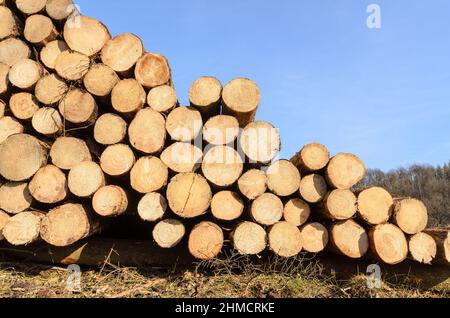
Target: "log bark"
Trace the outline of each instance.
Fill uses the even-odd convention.
[[[71,89],[66,95],[59,103],[59,111],[66,121],[78,125],[86,125],[93,124],[97,118],[98,112],[98,108],[97,104],[95,100],[91,94],[85,91],[78,89]]]
[[[48,43],[56,39],[59,35],[51,19],[43,15],[37,14],[28,17],[25,22],[24,35],[26,40],[34,45],[39,46],[44,46]]]
[[[0,97],[7,95],[8,92],[10,87],[9,76],[9,72],[10,68],[11,67],[6,64],[2,63],[0,63]],[[1,56],[1,52],[0,54]]]
[[[341,153],[332,158],[329,163],[326,169],[326,175],[329,185],[335,188],[340,189],[350,189],[358,183],[365,177],[366,169],[363,163],[359,158],[352,154]]]
[[[98,118],[94,127],[94,138],[99,144],[107,146],[116,144],[120,143],[124,141],[127,133],[127,122],[118,115],[109,113],[103,115]]]
[[[369,231],[370,246],[372,251],[378,259],[387,264],[394,265],[401,263],[408,257],[408,242],[402,230],[394,225],[385,223],[387,224],[377,225]]]
[[[182,240],[186,234],[186,230],[184,224],[178,220],[172,219],[168,219],[159,222],[154,228],[152,233],[154,241],[156,242],[159,247],[166,249],[171,249],[177,246]]]
[[[55,74],[50,74],[41,78],[37,83],[35,89],[35,95],[39,102],[45,105],[53,105],[59,102],[66,94],[69,90],[69,88],[65,81]]]
[[[82,79],[88,73],[90,66],[90,58],[86,55],[82,54],[78,52],[66,50],[59,54],[55,61],[54,68],[58,75],[62,78],[69,81],[77,81]]]
[[[421,233],[416,234],[409,238],[408,245],[410,253],[412,259],[420,263],[431,265],[436,257],[437,253],[437,244],[433,237],[425,233],[421,232]]]
[[[15,3],[19,11],[26,15],[31,15],[39,13],[44,10],[47,2],[47,0],[16,0]]]
[[[141,85],[148,89],[167,84],[171,83],[171,73],[169,65],[167,59],[163,56],[158,54],[152,53],[146,53],[140,57],[136,64],[135,71],[135,77]]]
[[[156,222],[163,219],[168,207],[167,200],[162,194],[155,192],[151,193],[147,193],[139,202],[137,209],[139,215],[141,219],[147,222]]]
[[[201,149],[191,144],[181,142],[177,142],[170,146],[165,149],[162,153],[160,158],[169,168],[171,170],[177,173],[188,173],[197,171],[201,164],[203,157],[203,153]]]
[[[47,0],[46,7],[46,12],[48,16],[57,21],[61,21],[66,19],[73,13],[76,8],[73,4],[72,0]]]
[[[11,217],[6,213],[4,211],[0,210],[0,241],[3,241],[5,239],[2,233],[3,229],[8,222]]]
[[[407,198],[409,199],[404,199],[396,200],[394,206],[393,221],[401,230],[407,234],[413,235],[422,232],[426,227],[428,223],[428,212],[426,207],[423,202],[416,199]]]
[[[319,253],[325,250],[328,244],[329,240],[329,235],[328,231],[326,227],[319,223],[310,223],[305,225],[300,229],[303,241],[303,249],[310,253]]]
[[[223,113],[227,115],[231,115],[237,118],[242,129],[254,121],[261,97],[258,86],[251,80],[243,78],[238,78],[231,81],[227,84],[225,86],[222,93],[222,97]]]
[[[100,166],[94,162],[90,161],[85,161],[73,167],[70,171],[68,177],[68,186],[71,193],[78,197],[82,198],[86,198],[90,197],[96,193],[101,187],[105,186],[105,177],[102,170]]]
[[[222,85],[220,81],[216,78],[212,77],[200,77],[191,86],[189,91],[189,95],[190,105],[195,108],[199,110],[205,119],[208,118],[219,115],[221,111],[221,107]]]
[[[0,186],[0,209],[10,214],[17,214],[25,211],[29,209],[33,201],[33,198],[29,190],[27,182],[9,182]]]
[[[276,196],[270,193],[265,193],[259,197],[252,203],[250,211],[252,218],[258,223],[262,225],[269,226],[273,225],[280,221],[283,217],[284,207],[282,201]]]
[[[22,90],[31,91],[33,90],[36,84],[43,75],[44,71],[43,67],[38,63],[30,59],[23,59],[14,64],[9,71],[9,81],[13,86],[18,88]]]
[[[340,221],[332,225],[330,231],[330,238],[334,251],[350,258],[357,259],[362,258],[367,252],[369,248],[369,238],[365,229],[354,221],[352,220],[347,220],[345,221]]]
[[[166,114],[170,113],[174,109],[178,106],[178,98],[174,88],[168,85],[162,85],[151,89],[147,96],[147,104],[154,110],[161,113]]]
[[[131,123],[128,130],[129,140],[132,146],[137,150],[145,154],[158,154],[163,150],[166,140],[166,121],[162,115],[148,108],[140,111],[139,112]]]
[[[0,6],[0,40],[11,37],[15,37],[19,35],[20,35],[20,26],[17,19],[8,7],[4,6]]]
[[[234,248],[242,255],[256,255],[262,253],[266,249],[267,243],[267,234],[264,228],[256,223],[248,222],[243,222],[237,226],[235,230],[232,234],[232,239]]]
[[[299,229],[295,226],[290,223],[286,222],[278,222],[269,229],[268,236],[268,243],[271,250],[277,255],[281,257],[286,258],[297,256],[301,252],[303,248],[303,241],[301,233]]]
[[[211,204],[211,212],[213,216],[217,219],[221,221],[233,221],[239,219],[242,215],[244,211],[245,206],[243,201],[236,192],[228,191],[222,191],[215,194],[212,199]]]
[[[68,187],[66,175],[57,167],[53,165],[47,165],[39,170],[34,176],[29,184],[28,188],[31,195],[35,200],[41,203],[48,204],[53,204],[58,203],[65,200],[68,194]]]
[[[27,44],[21,40],[16,38],[8,38],[0,42],[0,63],[6,64],[10,67],[19,61],[23,59],[31,58],[31,51]]]
[[[140,193],[144,194],[153,192],[157,192],[166,186],[168,181],[168,168],[159,158],[150,156],[140,158],[133,167],[130,173],[131,185],[134,190]]]
[[[144,106],[146,99],[146,94],[144,88],[134,79],[126,79],[118,82],[116,86],[113,89],[111,95],[111,102],[113,107],[118,113],[126,115],[132,115],[140,111]]]
[[[275,194],[281,197],[285,197],[290,196],[299,191],[301,176],[298,170],[290,161],[285,160],[281,160],[274,163],[268,168],[267,173],[267,185],[270,190]]]
[[[252,169],[243,174],[238,181],[238,186],[240,193],[250,201],[254,200],[265,193],[267,189],[267,177],[264,171],[256,169]]]
[[[0,119],[0,144],[6,140],[11,136],[16,134],[20,134],[24,132],[24,127],[20,122],[13,118],[8,116],[6,116]]]
[[[52,136],[60,134],[62,132],[64,127],[62,119],[59,113],[56,109],[48,107],[43,107],[38,110],[34,115],[32,119],[32,125],[35,131],[43,135],[48,136]]]
[[[394,202],[392,197],[389,192],[382,188],[378,187],[372,187],[361,191],[358,195],[358,215],[366,222],[372,225],[377,225],[387,223],[391,217],[393,209]]]
[[[342,190],[336,189],[327,194],[327,195],[323,201],[318,207],[318,211],[324,216],[329,219],[333,220],[342,221],[350,219],[354,217],[357,212],[357,199],[355,195],[349,190]]]
[[[10,218],[8,222],[3,229],[2,233],[7,242],[15,246],[24,246],[36,242],[40,240],[40,233],[41,223],[44,216],[43,214],[35,212],[23,212]]]
[[[205,177],[209,181],[215,186],[219,188],[225,188],[235,184],[242,174],[244,166],[242,159],[237,151],[228,146],[217,146],[210,149],[204,156],[202,164],[202,172]]]
[[[259,121],[257,122],[251,123],[245,127],[239,139],[239,145],[243,152],[247,157],[250,163],[260,163],[265,164],[270,162],[278,156],[281,146],[281,139],[278,130],[272,125],[266,122]]]
[[[122,144],[115,144],[107,147],[102,154],[100,160],[100,165],[103,171],[108,175],[114,177],[118,177],[126,175],[132,169],[136,162],[135,156],[132,150],[128,145]]]
[[[32,94],[25,92],[21,92],[12,95],[9,101],[9,109],[16,119],[28,121],[32,119],[35,114],[39,109],[39,105],[37,99]]]
[[[83,81],[85,87],[88,92],[95,96],[105,99],[110,96],[113,89],[117,84],[120,80],[115,71],[108,66],[103,64],[96,64],[91,66],[89,70],[84,77]]]
[[[54,142],[50,151],[50,156],[54,165],[63,170],[71,170],[75,166],[80,163],[86,161],[91,161],[92,157],[87,144],[83,140],[71,137],[60,137]]]
[[[201,132],[203,127],[203,123],[202,118],[200,112],[193,108],[189,107],[180,107],[173,110],[168,116],[166,122],[166,128],[168,133],[171,137],[173,141],[185,142],[189,142],[195,140],[199,136]]]
[[[238,137],[240,132],[239,124],[236,118],[231,116],[223,115],[219,115],[209,119],[206,123],[203,128],[203,138],[207,143],[215,146],[230,145],[234,144]]]
[[[69,50],[69,48],[65,42],[61,40],[55,40],[46,44],[42,49],[40,53],[40,59],[41,61],[48,69],[53,70],[55,69],[55,64],[57,59],[60,54]]]
[[[290,200],[285,204],[283,216],[286,221],[298,227],[301,226],[307,222],[311,214],[311,210],[310,205],[301,199],[295,198]]]
[[[330,158],[329,152],[325,146],[319,143],[310,143],[312,144],[305,145],[300,152],[297,153],[291,160],[294,165],[303,173],[308,173],[315,172],[319,171],[323,169],[328,165]]]
[[[189,251],[196,259],[203,260],[213,259],[217,257],[221,251],[223,246],[224,241],[224,237],[223,232],[221,228],[215,224],[210,222],[203,222],[194,227],[189,237],[188,247]]]
[[[301,180],[300,185],[300,194],[303,199],[307,202],[312,204],[321,202],[327,196],[328,190],[327,184],[325,180],[321,175],[317,174],[313,174],[305,177]]]
[[[122,215],[126,213],[128,209],[128,198],[127,194],[124,189],[118,186],[114,185],[110,185],[99,188],[94,195],[92,201],[92,205],[95,212],[99,215],[103,217],[116,217]]]

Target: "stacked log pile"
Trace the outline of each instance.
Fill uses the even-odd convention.
[[[282,257],[293,257],[304,251],[310,253],[333,251],[351,258],[374,257],[388,264],[397,264],[409,257],[421,263],[450,263],[449,237],[425,231],[428,219],[426,207],[418,200],[409,198],[395,199],[385,189],[374,187],[357,192],[351,190],[365,177],[366,167],[356,155],[341,153],[331,157],[326,147],[317,143],[308,144],[290,160],[280,160],[281,136],[271,123],[255,120],[261,97],[258,86],[247,78],[237,78],[224,85],[215,77],[201,77],[194,82],[189,92],[190,106],[180,106],[172,80],[170,65],[164,56],[146,51],[142,42],[136,35],[126,33],[113,37],[100,21],[78,14],[70,0],[18,0],[0,2],[0,220],[1,238],[18,247],[39,242],[59,247],[69,246],[101,231],[109,219],[129,215],[148,223],[148,233],[161,249],[171,249],[185,242],[190,254],[199,260],[215,258],[229,245],[243,255],[256,255],[268,250]]]

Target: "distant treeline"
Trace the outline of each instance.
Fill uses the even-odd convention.
[[[402,168],[386,173],[380,170],[369,170],[366,177],[361,184],[357,188],[364,188],[370,186],[380,186],[385,188],[395,197],[413,197],[422,200],[428,208],[430,216],[429,227],[445,226],[444,227],[450,226],[450,162],[441,167],[437,167],[418,165],[411,166],[409,169]]]

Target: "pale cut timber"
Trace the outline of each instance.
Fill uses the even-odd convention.
[[[168,219],[159,222],[154,228],[152,233],[154,241],[156,242],[158,246],[162,248],[169,249],[176,247],[182,240],[186,233],[186,230],[184,224],[178,220],[172,219]]]
[[[31,54],[31,51],[27,44],[21,40],[16,38],[9,38],[0,42],[0,63],[3,63],[11,67],[11,66],[22,59],[30,58]]]
[[[25,39],[34,45],[40,46],[44,46],[48,43],[54,40],[58,37],[58,32],[55,27],[51,19],[43,15],[37,14],[28,17],[25,22],[24,35]]]
[[[222,92],[222,84],[217,78],[213,77],[200,77],[192,84],[189,91],[189,95],[190,105],[198,109],[206,119],[207,118],[221,114],[220,113],[221,100]]]
[[[34,95],[26,92],[21,92],[12,95],[9,102],[9,108],[11,112],[17,119],[22,120],[28,121],[32,119],[34,115],[39,109],[39,105],[37,100]]]
[[[118,186],[114,185],[108,185],[100,188],[94,195],[92,201],[92,205],[95,212],[99,215],[103,217],[116,217],[122,215],[126,213],[128,208],[128,198],[127,194],[124,189]]]
[[[0,100],[0,119],[4,117],[5,112],[6,108],[6,103],[4,101]]]
[[[291,160],[294,165],[302,172],[314,172],[319,171],[325,168],[329,162],[330,158],[329,152],[325,146],[319,143],[310,143],[312,144],[305,145],[302,150],[295,155]]]
[[[224,237],[222,229],[217,225],[213,223],[209,222],[203,222],[194,227],[194,228],[190,234],[188,244],[188,248],[191,255],[200,260],[204,260],[213,259],[217,257],[221,251],[223,246],[224,241]]]
[[[350,189],[362,180],[365,176],[366,168],[361,160],[353,154],[341,153],[332,158],[329,163],[326,169],[326,175],[328,183],[333,187],[339,189]]]
[[[147,222],[157,222],[163,218],[167,210],[168,206],[166,198],[162,194],[155,192],[151,193],[147,193],[139,202],[137,209],[139,215],[141,219]]]
[[[130,75],[139,58],[144,54],[144,47],[142,42],[136,35],[129,33],[123,33],[108,41],[101,52],[101,56],[102,62],[110,67],[116,72],[124,76]]]
[[[193,108],[189,107],[180,107],[173,110],[168,116],[166,122],[166,128],[168,133],[174,141],[185,142],[189,142],[196,139],[200,134],[202,130],[203,126],[202,118],[200,112]]]
[[[298,191],[300,186],[301,176],[298,169],[289,161],[285,160],[281,160],[274,163],[268,168],[267,173],[267,184],[269,189],[275,194],[279,196],[284,197],[290,196]]]
[[[206,123],[203,128],[203,139],[208,143],[215,146],[228,145],[233,144],[237,139],[240,131],[239,124],[236,118],[231,116],[223,115],[219,115],[209,119]]]
[[[237,226],[235,230],[232,234],[232,239],[234,247],[241,255],[256,255],[262,253],[266,249],[267,243],[267,234],[264,228],[256,223],[250,222],[243,222]]]
[[[125,175],[132,169],[136,161],[135,155],[132,150],[128,145],[124,144],[116,144],[107,147],[101,155],[100,160],[100,165],[102,169],[106,174],[110,176],[117,177]]]
[[[265,172],[257,169],[251,169],[243,174],[238,181],[238,186],[240,193],[250,201],[254,200],[265,193],[267,189],[267,176]]]
[[[342,221],[353,218],[357,212],[357,199],[353,192],[349,190],[344,190],[336,189],[328,193],[323,202],[319,207],[319,211],[326,217],[332,220]]]
[[[0,144],[6,140],[9,137],[13,135],[23,133],[25,128],[24,127],[21,123],[14,118],[7,116],[6,116],[0,119]]]
[[[6,213],[4,211],[0,210],[0,241],[3,241],[4,239],[4,237],[2,233],[3,229],[8,222],[11,217]]]
[[[311,208],[309,204],[301,199],[295,198],[290,200],[285,204],[283,216],[284,216],[284,220],[298,227],[304,225],[308,220],[311,214]]]
[[[136,191],[143,194],[159,191],[167,185],[169,175],[167,166],[158,158],[151,156],[140,158],[132,168],[130,173],[131,187]]]
[[[135,77],[143,87],[150,89],[162,85],[170,83],[171,79],[171,73],[169,65],[167,59],[163,56],[159,54],[151,53],[146,53],[138,59],[136,64],[135,71]]]
[[[53,70],[55,69],[55,64],[56,60],[61,53],[69,50],[69,48],[65,42],[61,40],[55,40],[46,44],[42,49],[40,53],[40,59],[41,61],[48,69]]]
[[[360,192],[358,196],[358,215],[366,222],[372,225],[376,225],[386,223],[388,222],[392,214],[394,201],[391,195],[384,189],[380,187],[371,187]]]
[[[111,95],[111,103],[113,107],[118,113],[128,115],[132,115],[140,111],[144,106],[146,99],[146,94],[144,88],[134,79],[125,79],[120,81],[119,81],[113,89]]]
[[[239,219],[242,215],[244,211],[244,203],[237,193],[230,191],[222,191],[215,194],[212,199],[211,206],[211,212],[214,217],[219,220],[224,221],[231,221]]]
[[[49,107],[41,107],[33,116],[32,121],[32,125],[35,131],[43,135],[47,136],[51,136],[56,135],[62,132],[64,127],[62,119],[59,113],[56,109]]]
[[[98,118],[94,127],[94,137],[97,142],[102,145],[112,145],[123,142],[125,138],[127,133],[127,122],[118,115],[112,113],[108,113],[103,115]]]
[[[40,12],[44,10],[45,6],[46,6],[47,0],[16,0],[15,3],[19,11],[20,11],[26,15],[32,15]]]
[[[250,163],[268,163],[275,159],[279,153],[281,148],[281,140],[279,132],[274,126],[269,123],[261,121],[251,123],[245,127],[239,139],[239,143],[242,150],[250,161]]]
[[[215,186],[219,188],[225,188],[235,184],[242,174],[244,166],[243,161],[238,152],[229,146],[217,146],[210,149],[204,156],[202,164],[202,171],[207,180],[211,182]]]
[[[88,73],[90,66],[90,58],[86,55],[82,54],[78,52],[66,50],[60,53],[56,59],[54,67],[58,75],[62,78],[69,81],[75,81],[80,80]]]
[[[0,209],[8,213],[13,214],[17,214],[25,211],[29,209],[33,201],[33,198],[30,193],[27,182],[9,182],[0,186]]]
[[[330,239],[332,243],[333,247],[336,252],[341,254],[350,258],[357,259],[362,258],[367,252],[369,248],[369,238],[365,229],[354,221],[352,220],[348,220],[344,221],[340,221],[332,225],[330,231]]]
[[[18,24],[17,19],[8,7],[4,6],[0,6],[0,40],[10,37],[14,37],[19,35],[20,33],[20,29]]]
[[[3,96],[7,94],[9,90],[10,86],[9,78],[9,74],[10,66],[6,65],[8,64],[0,63],[0,96]],[[0,49],[1,51],[1,47]]]
[[[306,252],[313,253],[318,253],[323,251],[327,247],[329,240],[329,236],[328,231],[326,227],[319,223],[310,223],[305,225],[300,229],[303,241],[303,248]]]
[[[69,170],[81,162],[88,161],[92,160],[91,154],[87,145],[83,140],[72,137],[59,137],[53,144],[50,151],[50,155],[53,164],[63,170]]]
[[[268,243],[271,250],[277,255],[281,257],[287,258],[296,256],[302,251],[303,247],[303,241],[301,233],[299,229],[295,226],[290,223],[286,222],[278,222],[269,229],[268,236]]]
[[[324,199],[328,192],[327,184],[325,180],[321,175],[317,174],[313,174],[305,177],[301,180],[300,185],[300,195],[306,202],[311,203],[319,203]]]
[[[65,24],[64,29],[64,39],[69,47],[74,51],[77,51],[90,57],[101,51],[111,37],[109,32],[105,26],[98,20],[85,16],[77,16],[70,17]]]
[[[370,245],[371,249],[377,258],[378,258],[385,263],[391,265],[395,265],[404,261],[408,255],[408,242],[402,230],[394,225],[386,223],[387,224],[377,225],[369,231]]]
[[[283,202],[275,195],[270,193],[265,193],[259,197],[252,203],[250,211],[252,218],[258,223],[262,225],[269,226],[274,225],[282,219],[284,210]]]
[[[66,175],[57,167],[53,165],[47,165],[39,170],[34,176],[29,185],[29,189],[30,193],[35,200],[41,203],[48,204],[53,204],[58,203],[66,199],[68,192],[68,188]]]
[[[74,5],[72,0],[47,0],[46,7],[46,11],[48,16],[57,21],[61,21],[66,19],[73,14],[76,9],[75,5]]]
[[[415,199],[410,198],[406,199],[395,200],[394,207],[393,220],[396,225],[401,228],[401,230],[407,234],[413,235],[422,232],[427,227],[428,221],[428,212],[426,207],[422,201]]]
[[[10,218],[8,222],[3,229],[2,233],[8,243],[14,246],[21,246],[28,245],[37,241],[40,240],[40,233],[41,223],[44,216],[43,214],[36,212],[24,212],[14,216]]]
[[[117,84],[120,80],[120,79],[114,70],[112,70],[109,66],[102,64],[96,64],[91,66],[89,70],[86,74],[83,79],[84,85],[87,91],[91,93],[92,95],[104,98],[108,97],[111,93],[113,89]]]
[[[146,108],[138,112],[134,119],[129,126],[128,132],[130,144],[137,150],[145,154],[158,154],[163,150],[166,140],[166,122],[164,118],[161,114],[150,109]]]
[[[169,206],[174,213],[183,218],[194,218],[202,215],[206,213],[210,206],[212,195],[212,191],[206,179],[200,175],[193,173],[187,173],[185,174],[179,174],[172,178],[167,189],[167,198]]]
[[[149,91],[147,98],[147,104],[154,110],[158,112],[166,114],[171,112],[173,109],[177,107],[178,103],[178,98],[174,88],[168,85],[164,85],[153,88]]]
[[[95,100],[91,94],[85,91],[78,89],[71,89],[66,95],[59,103],[59,111],[66,121],[77,125],[88,124],[93,124],[97,118],[98,112],[98,108],[97,104]]]
[[[35,95],[39,102],[43,103],[45,105],[52,105],[58,103],[65,95],[68,92],[69,88],[65,81],[56,74],[50,74],[41,78],[37,83],[35,89]]]
[[[412,259],[420,263],[431,265],[436,257],[437,253],[437,246],[436,242],[433,237],[425,233],[421,232],[409,238],[408,246]]]
[[[78,197],[82,198],[86,198],[90,197],[102,187],[106,185],[105,176],[101,168],[97,163],[90,161],[85,161],[73,167],[70,171],[68,177],[68,186],[71,193]]]
[[[433,237],[437,245],[437,252],[436,257],[433,263],[449,266],[450,264],[450,231],[447,229],[429,229],[424,232]]]
[[[250,123],[254,121],[261,97],[259,88],[254,82],[249,79],[243,78],[236,78],[225,85],[222,94],[223,113],[237,118],[242,129]]]
[[[15,87],[19,88],[19,89],[28,91],[33,90],[35,86],[38,81],[44,74],[44,70],[42,66],[38,63],[30,59],[23,59],[14,64],[9,71],[9,82]]]
[[[202,150],[194,145],[187,143],[177,142],[172,145],[166,148],[162,153],[160,157],[163,162],[169,167],[169,169],[177,173],[186,173],[193,172],[197,171],[201,164],[203,156]]]
[[[18,134],[9,136],[7,140],[0,144],[0,175],[11,181],[25,181],[29,179],[43,166],[47,164],[48,146],[36,138],[26,134]]]

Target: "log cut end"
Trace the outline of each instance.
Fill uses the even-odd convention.
[[[214,217],[222,221],[231,221],[236,220],[240,218],[244,211],[244,204],[242,200],[237,193],[229,191],[223,191],[219,192],[213,196],[211,204],[211,211]]]
[[[273,225],[281,220],[283,216],[284,209],[283,202],[277,196],[270,193],[265,193],[259,197],[252,203],[250,211],[253,218],[256,222],[262,225],[269,226]]]
[[[372,225],[376,225],[381,224],[388,222],[392,214],[393,206],[394,202],[392,197],[389,192],[382,188],[378,187],[372,187],[359,193],[358,198],[358,212],[361,218],[365,221]]]
[[[354,155],[350,154],[341,153],[332,158],[329,163],[326,172],[326,174],[329,184],[335,188],[340,189],[350,189],[358,183],[365,177],[366,169],[363,163],[359,158]]]
[[[325,180],[322,176],[317,174],[312,174],[314,175],[309,175],[303,178],[300,183],[300,194],[303,199],[309,203],[319,203],[324,199],[328,192],[328,188],[327,184]]]
[[[222,188],[228,187],[236,183],[242,174],[244,167],[243,161],[238,152],[228,146],[217,146],[210,149],[205,155],[203,159],[202,168],[203,175],[214,185],[217,187]]]
[[[215,224],[210,222],[203,222],[194,227],[189,237],[188,247],[191,255],[200,260],[204,260],[213,259],[218,256],[223,246],[224,238],[223,232],[221,228]]]
[[[155,193],[149,193],[144,196],[140,201],[137,208],[140,218],[145,221],[150,222],[156,222],[164,217],[168,207],[167,201],[165,197],[159,193],[153,192]]]
[[[69,89],[69,88],[65,81],[55,74],[50,74],[41,78],[37,83],[35,89],[35,95],[39,102],[45,105],[52,105],[57,103],[65,96]]]
[[[256,255],[262,253],[266,249],[267,243],[267,234],[264,228],[256,223],[248,222],[244,222],[238,225],[232,235],[233,244],[235,249],[242,255]]]
[[[73,167],[70,171],[68,177],[68,186],[71,193],[78,197],[83,198],[87,198],[95,194],[99,189],[105,185],[105,177],[101,168],[97,163],[90,161],[85,161]]]
[[[406,233],[412,235],[416,234],[423,231],[426,227],[428,223],[428,212],[426,207],[423,202],[415,199],[404,199],[396,202],[394,208],[394,220],[397,225]]]
[[[39,109],[39,105],[37,100],[32,94],[25,92],[21,92],[12,95],[9,102],[9,107],[11,112],[17,119],[21,120],[25,120],[27,121],[32,119],[35,114]]]
[[[387,264],[394,265],[398,264],[402,262],[407,258],[408,254],[408,243],[404,233],[403,233],[401,229],[391,224],[383,224],[375,227],[369,232],[370,242],[371,249],[380,260]]]
[[[276,254],[281,257],[287,258],[296,256],[302,251],[303,247],[303,241],[301,233],[299,229],[295,226],[290,223],[286,222],[280,222],[271,227],[268,234],[268,240],[270,249]]]
[[[201,149],[189,143],[177,142],[172,145],[166,148],[162,153],[160,157],[163,162],[173,171],[177,173],[186,173],[195,172],[201,165],[203,154]]]
[[[51,70],[55,69],[56,60],[60,54],[69,50],[69,48],[65,42],[61,40],[55,40],[46,44],[44,48],[41,50],[40,55],[41,62],[48,68]]]
[[[68,191],[68,187],[66,175],[57,167],[53,165],[47,165],[39,170],[34,176],[29,185],[29,190],[34,199],[41,203],[48,204],[54,204],[63,201],[67,197]]]
[[[84,77],[83,81],[85,87],[88,92],[95,96],[105,98],[109,96],[114,88],[120,80],[116,73],[109,67],[103,64],[96,64],[91,66],[89,70]]]
[[[236,118],[231,116],[223,115],[218,115],[208,120],[204,126],[203,131],[203,139],[208,143],[212,145],[218,146],[225,145],[229,145],[235,142],[238,137],[240,131],[238,122]]]
[[[332,242],[334,247],[337,252],[350,258],[357,259],[362,258],[367,252],[369,248],[369,241],[368,236],[364,228],[351,219],[346,221],[341,221],[336,223],[331,227],[330,236]]]
[[[279,132],[274,126],[266,122],[259,121],[257,122],[251,123],[245,127],[239,139],[240,148],[250,161],[250,163],[268,163],[275,159],[279,153],[281,148],[281,140]]]
[[[162,85],[151,89],[147,96],[147,102],[150,107],[151,108],[156,111],[164,114],[169,113],[178,105],[178,98],[174,88],[168,85]]]
[[[409,250],[411,255],[414,260],[420,263],[428,264],[432,264],[434,259],[436,258],[437,252],[437,246],[436,242],[433,237],[425,233],[422,232],[412,236],[409,240]]]
[[[329,162],[330,158],[329,152],[325,146],[319,143],[310,143],[312,144],[305,145],[301,151],[294,156],[291,160],[297,167],[300,171],[313,172],[321,170],[325,168]]]
[[[285,205],[284,210],[284,219],[288,222],[298,227],[301,226],[307,222],[311,214],[311,209],[308,203],[300,199],[296,198],[297,199],[292,199],[288,201]]]
[[[194,82],[190,88],[189,93],[189,98],[191,106],[195,107],[203,114],[211,116],[220,114],[220,107],[222,92],[222,85],[220,81],[216,78],[212,77],[200,77]]]
[[[33,198],[29,190],[27,182],[8,182],[0,186],[0,209],[11,214],[17,214],[25,211],[29,209],[33,201]]]
[[[298,170],[290,161],[285,160],[281,160],[276,162],[269,167],[267,171],[267,184],[269,189],[274,193],[279,196],[284,197],[290,196],[298,191],[300,186],[301,176]]]
[[[125,74],[130,72],[144,52],[144,47],[142,41],[136,36],[130,33],[123,33],[108,41],[102,50],[101,55],[102,62],[110,67],[116,72],[120,74]]]
[[[166,121],[161,114],[147,108],[140,111],[139,112],[131,123],[128,130],[129,140],[132,146],[139,151],[146,154],[153,154],[160,153],[165,146],[166,138]]]
[[[154,192],[160,190],[167,185],[169,172],[167,167],[159,158],[150,156],[148,157],[143,157],[136,162],[130,173],[131,187],[136,191],[143,194]]]
[[[249,200],[254,200],[265,193],[267,189],[267,178],[266,173],[262,171],[257,169],[252,169],[243,174],[238,181],[238,187],[241,194],[245,196]]]
[[[189,107],[180,107],[175,109],[168,115],[166,123],[166,127],[167,131],[171,137],[173,141],[185,142],[189,142],[197,138],[200,134],[202,130],[203,126],[203,121],[200,112],[193,108]]]
[[[104,145],[113,145],[121,142],[125,139],[127,132],[127,122],[118,115],[109,113],[103,115],[98,118],[94,127],[94,138],[99,144]]]
[[[24,212],[14,216],[10,218],[8,222],[3,229],[2,233],[7,242],[15,246],[22,246],[30,244],[35,242],[39,240],[40,231],[43,214],[38,213],[34,212]]]
[[[135,77],[139,82],[142,85],[146,88],[149,89],[162,85],[167,84],[171,81],[171,74],[169,65],[166,58],[161,55],[153,53],[145,53],[137,62],[135,69]]]
[[[326,227],[319,223],[309,223],[301,228],[301,232],[303,241],[303,249],[310,253],[318,253],[323,251],[327,247],[329,240],[329,235],[328,231]]]
[[[96,192],[92,200],[92,205],[95,212],[99,215],[103,217],[116,217],[122,215],[127,212],[128,206],[128,198],[126,192],[121,187],[112,185],[102,187]]]
[[[335,189],[329,193],[326,197],[324,201],[324,211],[327,217],[333,220],[344,220],[351,219],[357,212],[357,199],[353,192],[349,190],[343,190]]]
[[[253,121],[254,121],[261,97],[259,88],[254,82],[249,79],[243,78],[238,78],[231,81],[227,84],[225,86],[222,93],[222,101],[224,109],[224,114],[231,115],[237,118],[241,127],[243,128]]]
[[[114,177],[119,177],[127,174],[133,167],[136,161],[135,156],[132,150],[128,145],[124,144],[115,144],[107,147],[102,154],[100,160],[100,165],[103,171],[108,175]]]
[[[152,234],[155,241],[158,245],[162,248],[168,249],[176,247],[182,240],[186,234],[186,230],[184,224],[178,220],[172,219],[168,219],[160,222],[154,227]]]
[[[85,141],[76,138],[70,137],[59,137],[53,144],[50,151],[50,156],[54,165],[63,170],[69,170],[78,164],[85,161],[91,161],[92,159],[91,154],[87,145]]]

